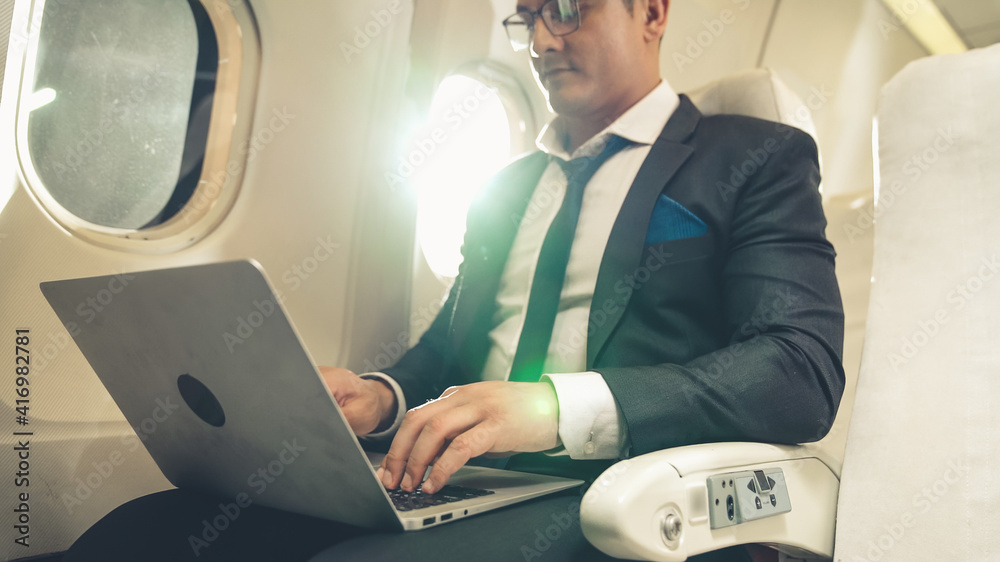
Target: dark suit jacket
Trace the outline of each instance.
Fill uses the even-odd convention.
[[[842,364],[843,312],[834,271],[835,252],[824,236],[826,222],[821,206],[816,146],[809,135],[784,125],[740,116],[702,116],[684,95],[680,105],[653,146],[621,208],[602,259],[588,327],[587,368],[603,375],[625,418],[634,455],[686,444],[733,440],[790,443],[816,441],[829,431],[845,385]],[[410,408],[438,395],[447,387],[478,381],[485,361],[499,281],[520,220],[549,158],[541,152],[522,158],[499,173],[470,212],[460,273],[440,314],[419,343],[386,372],[400,383]],[[663,221],[677,220],[678,210],[694,214],[693,229],[671,227]]]

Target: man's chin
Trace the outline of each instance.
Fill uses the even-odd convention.
[[[572,116],[580,113],[584,110],[586,105],[585,101],[582,97],[566,95],[561,92],[555,93],[549,91],[548,100],[550,109],[556,114],[564,116]]]

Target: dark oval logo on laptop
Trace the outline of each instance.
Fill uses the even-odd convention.
[[[177,383],[182,399],[197,416],[210,425],[221,428],[225,422],[225,415],[221,405],[212,392],[202,383],[188,374],[183,374],[178,379]]]

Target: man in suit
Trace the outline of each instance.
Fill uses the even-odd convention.
[[[501,172],[470,212],[460,273],[440,315],[418,344],[391,369],[361,378],[342,369],[324,369],[324,376],[358,434],[395,435],[379,474],[387,488],[416,489],[428,465],[434,466],[422,489],[436,492],[469,459],[487,453],[548,452],[520,464],[591,476],[618,458],[691,443],[739,440],[792,443],[819,440],[832,424],[843,388],[841,357],[843,315],[834,272],[834,250],[824,237],[816,147],[806,133],[778,124],[734,116],[702,117],[686,97],[676,95],[659,76],[659,44],[667,22],[668,0],[571,1],[518,0],[517,15],[504,22],[513,42],[530,42],[533,67],[557,117],[540,139],[544,150],[521,159]],[[569,185],[558,161],[593,156],[614,139],[626,145],[604,162],[586,185],[554,323],[542,369],[520,377],[518,357],[527,336],[544,254],[542,240]]]
[[[659,77],[659,43],[667,23],[667,0],[557,0],[517,0],[517,14],[504,21],[513,44],[529,46],[536,75],[558,117],[539,139],[544,150],[519,160],[500,173],[470,212],[461,271],[440,314],[418,344],[387,372],[358,375],[345,369],[323,368],[323,376],[356,434],[393,440],[379,474],[386,487],[436,492],[466,461],[487,453],[514,454],[514,467],[592,478],[619,458],[692,443],[735,440],[795,443],[820,439],[832,424],[843,388],[841,357],[843,317],[834,271],[834,250],[824,237],[816,146],[805,133],[773,123],[738,117],[704,117]],[[200,559],[296,559],[329,545],[315,560],[391,559],[566,560],[606,559],[583,539],[578,522],[579,496],[552,496],[417,533],[369,534],[353,527],[253,506],[215,543],[197,553]],[[177,489],[122,505],[81,537],[65,560],[88,560],[91,553],[146,559],[177,559],[192,555],[184,536],[217,513],[217,501]],[[699,560],[749,560],[744,552],[728,549]],[[540,535],[557,524],[556,539]],[[433,461],[429,479],[420,480]]]

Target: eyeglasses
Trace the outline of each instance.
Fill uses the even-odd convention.
[[[549,32],[554,36],[559,37],[571,34],[580,28],[580,13],[577,0],[549,0],[543,4],[538,11],[521,11],[505,19],[503,23],[511,45],[515,51],[521,51],[531,46],[537,19],[540,16]]]

